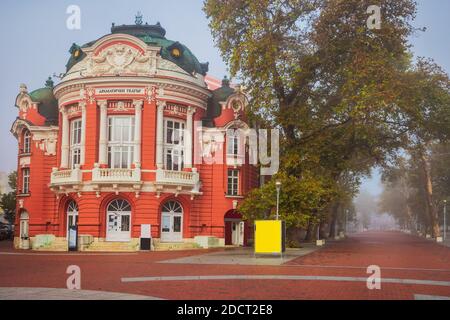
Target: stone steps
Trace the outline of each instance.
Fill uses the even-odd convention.
[[[154,243],[154,250],[157,251],[166,251],[185,250],[198,249],[200,248],[198,244],[194,243],[164,243],[158,242],[160,243]]]
[[[118,242],[94,242],[89,245],[85,247],[83,251],[92,251],[99,252],[103,251],[110,252],[133,252],[137,251],[137,250],[136,246],[131,244],[127,242],[122,243]]]

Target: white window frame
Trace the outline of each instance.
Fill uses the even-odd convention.
[[[131,237],[132,223],[132,209],[131,204],[127,201],[123,199],[114,199],[109,203],[107,208],[106,225],[106,241],[114,241],[125,242],[130,241]],[[128,223],[123,223],[125,219]],[[125,226],[125,230],[121,230]],[[110,217],[113,217],[112,221]],[[117,222],[117,224],[113,223]]]
[[[24,194],[28,194],[30,191],[30,170],[29,168],[26,168],[22,169],[22,193]]]
[[[179,119],[169,118],[164,118],[164,144],[163,148],[164,162],[164,168],[167,170],[182,171],[184,167],[184,152],[185,147],[184,145],[185,129],[186,125],[185,121]],[[178,161],[174,161],[175,158]]]
[[[227,137],[227,155],[235,157],[239,156],[240,147],[239,144],[240,144],[239,137],[238,129],[229,129],[227,132],[233,131],[233,134],[228,134]]]
[[[240,192],[239,184],[239,180],[240,170],[236,169],[227,169],[227,195],[230,196],[239,196],[239,190]]]
[[[73,170],[77,164],[78,166],[81,162],[81,147],[82,125],[82,119],[78,118],[73,120],[70,123],[70,157],[71,167]]]
[[[29,130],[25,130],[24,134],[23,135],[23,153],[28,154],[26,153],[31,153],[31,133]]]
[[[110,168],[115,168],[130,169],[133,162],[134,150],[134,139],[135,117],[130,115],[113,115],[108,117],[108,143],[107,147],[108,153],[108,164]],[[120,123],[120,121],[124,121],[128,119],[129,123],[125,124],[125,122]],[[118,130],[120,131],[117,137],[116,135]],[[128,134],[128,139],[126,139],[126,134]],[[116,128],[120,126],[120,130]]]

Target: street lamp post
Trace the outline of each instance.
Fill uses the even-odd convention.
[[[277,199],[276,216],[276,220],[279,220],[279,196],[281,187],[281,183],[280,181],[276,181],[276,183]]]

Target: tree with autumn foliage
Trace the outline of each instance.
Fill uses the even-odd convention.
[[[403,127],[402,144],[403,152],[409,157],[407,170],[402,161],[394,163],[393,168],[388,168],[388,172],[398,172],[397,176],[388,175],[391,185],[387,185],[390,189],[394,184],[409,192],[406,185],[407,180],[416,191],[417,196],[422,200],[422,209],[426,214],[426,231],[434,237],[440,237],[440,232],[436,199],[434,193],[434,186],[438,185],[434,174],[433,153],[436,157],[436,150],[450,141],[450,80],[448,75],[436,64],[432,60],[419,59],[417,63],[404,72],[402,83],[398,90],[402,95],[396,107],[401,110],[400,115],[395,121],[397,126]],[[409,203],[405,202],[406,220],[410,226],[411,215]],[[407,194],[406,198],[410,198]]]
[[[280,174],[296,188],[282,188],[287,201],[280,204],[280,210],[288,222],[318,225],[326,219],[334,225],[343,198],[355,192],[354,188],[343,193],[343,180],[350,177],[357,183],[361,177],[367,175],[373,165],[381,163],[400,146],[402,131],[392,124],[401,110],[392,106],[398,105],[401,75],[407,67],[410,57],[407,40],[413,31],[411,24],[416,8],[413,0],[379,1],[382,12],[382,27],[378,30],[370,30],[366,25],[368,8],[373,1],[350,0],[346,1],[294,0],[262,1],[238,0],[228,1],[206,0],[204,6],[215,41],[230,69],[231,74],[242,82],[250,98],[249,116],[262,125],[281,129]],[[258,202],[263,196],[269,198],[274,187],[270,184],[252,192],[239,209],[248,217],[273,209],[273,200]],[[313,190],[301,186],[314,180]],[[292,211],[290,202],[294,199],[300,201]]]

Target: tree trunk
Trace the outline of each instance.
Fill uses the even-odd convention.
[[[309,220],[306,233],[305,237],[305,241],[311,241],[313,238],[313,232],[314,226],[311,220]]]
[[[423,174],[423,184],[425,191],[426,205],[428,209],[430,228],[432,233],[432,237],[440,237],[440,231],[438,221],[438,217],[436,208],[433,201],[433,197],[432,182],[431,177],[430,166],[424,151],[421,149],[420,155],[421,159],[421,163]]]
[[[407,203],[406,207],[407,219],[406,226],[407,224],[407,229],[414,233],[414,234],[418,232],[417,231],[414,225],[413,220],[413,216],[412,211],[409,205]]]
[[[337,201],[334,202],[331,208],[331,218],[330,223],[329,238],[333,238],[337,235],[336,232],[339,205],[339,202]]]
[[[402,176],[401,179],[402,192],[405,200],[406,206],[406,228],[412,232],[417,234],[417,231],[414,225],[413,220],[413,213],[410,206],[408,202],[410,199],[410,190],[406,179],[405,176]]]

